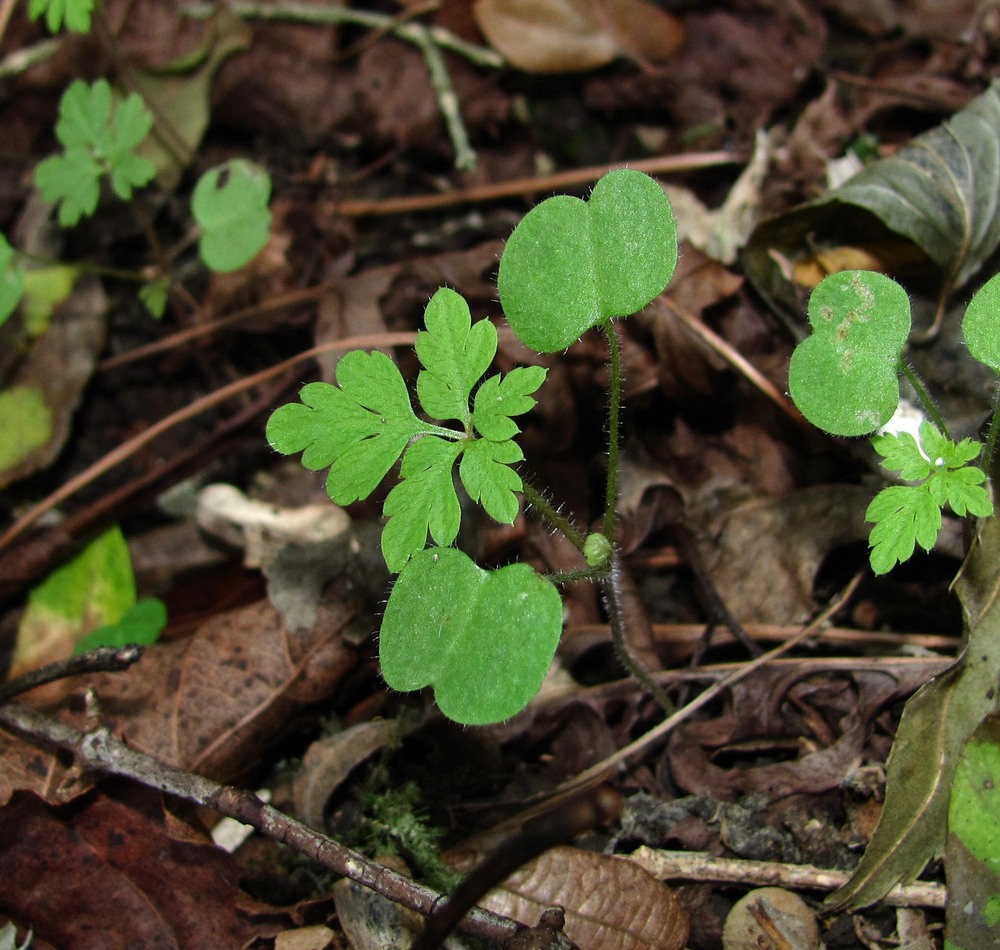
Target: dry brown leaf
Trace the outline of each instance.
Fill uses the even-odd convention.
[[[340,635],[352,612],[345,603],[331,597],[320,606],[315,627],[302,633],[290,633],[271,604],[263,601],[213,617],[186,640],[148,646],[142,659],[127,671],[62,681],[69,693],[92,685],[99,699],[99,722],[124,739],[132,747],[168,763],[224,782],[235,781],[256,765],[267,748],[281,736],[296,712],[329,696],[353,663],[354,653]],[[0,731],[0,805],[16,790],[32,790],[52,803],[67,802],[84,790],[78,774],[28,743]],[[74,725],[86,727],[78,717]]]
[[[681,950],[687,943],[689,918],[670,888],[630,861],[570,847],[555,847],[521,869],[482,901],[482,905],[498,913],[533,924],[548,907],[558,905],[566,908],[565,934],[580,947],[614,947],[618,950]]]
[[[675,18],[644,0],[478,0],[474,7],[476,21],[489,42],[516,67],[529,72],[550,73],[583,71],[605,65],[620,55],[642,62],[661,62],[671,56],[683,38],[683,28]]]

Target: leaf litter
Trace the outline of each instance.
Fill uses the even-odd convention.
[[[353,336],[415,330],[424,303],[443,283],[468,296],[476,317],[497,317],[493,283],[500,247],[527,201],[386,219],[339,219],[339,202],[449,190],[451,152],[421,57],[392,38],[376,38],[356,56],[342,27],[253,22],[250,50],[227,57],[213,74],[204,168],[232,158],[234,141],[255,140],[254,159],[272,172],[286,245],[266,279],[211,285],[203,303],[208,316],[302,287],[323,286],[281,321],[219,328],[146,363],[93,373],[102,337],[116,354],[161,335],[116,296],[73,366],[57,334],[73,305],[56,308],[46,364],[2,358],[5,386],[20,373],[58,386],[45,397],[64,434],[10,479],[9,508],[29,502],[155,418],[138,382],[154,373],[179,403],[308,347]],[[598,46],[634,58],[565,79],[483,71],[456,58],[452,75],[481,162],[462,184],[642,156],[649,143],[664,155],[726,144],[750,158],[758,129],[771,130],[772,170],[754,181],[761,210],[773,217],[826,192],[826,168],[873,125],[886,161],[907,162],[907,144],[941,127],[943,101],[957,114],[990,85],[996,45],[988,24],[960,14],[931,30],[935,5],[827,3],[815,10],[780,0],[680,11],[684,42],[657,63],[616,34]],[[707,616],[676,538],[677,506],[684,508],[721,599],[743,623],[795,624],[811,616],[863,560],[857,498],[874,462],[847,446],[829,445],[780,417],[731,365],[656,303],[626,330],[628,454],[641,461],[623,517],[630,563],[660,660],[691,654],[660,639],[668,624],[702,624]],[[292,784],[312,741],[398,715],[407,703],[384,689],[372,660],[383,578],[334,578],[297,623],[285,624],[269,602],[227,603],[248,596],[243,553],[215,539],[230,568],[167,570],[144,594],[163,595],[178,617],[186,605],[219,604],[192,630],[174,628],[132,671],[67,683],[62,699],[45,705],[81,724],[89,714],[144,752],[228,780],[269,783],[292,810]],[[633,762],[616,782],[628,799],[676,805],[675,820],[648,841],[753,858],[847,865],[866,841],[883,792],[878,780],[903,701],[942,667],[940,657],[886,671],[879,663],[882,639],[854,649],[817,634],[799,660],[759,671],[674,733],[666,748]],[[454,844],[499,822],[657,724],[657,713],[616,667],[601,605],[591,592],[569,591],[558,682],[522,718],[464,735],[431,720],[395,746],[381,737],[336,763],[330,794],[311,798],[311,816],[344,827],[364,818],[359,787],[382,771],[421,788],[420,816]],[[123,831],[148,871],[158,831],[135,832],[137,812],[194,840],[194,820],[110,797],[105,783],[31,744],[3,735],[0,820],[16,839],[5,880],[36,868],[50,894],[85,881],[66,834],[103,823]],[[537,409],[524,419],[527,466],[582,522],[592,518],[602,420],[600,349],[587,339],[562,354],[535,360],[550,372]],[[811,245],[772,224],[752,237],[748,259],[685,247],[672,299],[741,352],[783,392],[791,339],[758,294],[755,261]],[[868,582],[838,624],[864,631],[957,635],[962,624],[945,588],[956,559],[939,551],[887,581]],[[193,853],[230,883],[205,889],[209,911],[172,904],[138,922],[196,935],[216,917],[247,938],[313,921],[275,910],[277,889],[262,895],[276,926],[233,922],[233,907],[249,906],[232,883],[249,858],[220,856],[201,841]],[[151,71],[198,48],[200,30],[158,4],[105,4],[124,54]],[[15,152],[41,159],[49,151],[41,111],[55,119],[59,93],[88,47],[73,39],[63,60],[17,84],[0,103]],[[554,899],[593,927],[621,925],[609,910],[592,915],[575,902],[587,858],[551,851],[529,894],[528,924]],[[518,555],[557,570],[571,566],[550,539],[519,518],[512,526],[470,526],[482,563],[507,564]],[[234,485],[252,500],[282,471],[251,426],[229,458],[203,459],[203,481]],[[721,913],[741,889],[697,884],[675,888],[692,921],[689,947],[721,945]],[[102,857],[121,884],[108,919],[99,900],[82,900],[65,911],[76,921],[125,939],[126,909],[157,894]],[[111,219],[66,237],[69,260],[109,247],[134,256],[134,225]],[[960,256],[922,247],[942,270],[964,280],[996,244],[987,227],[965,232]],[[719,171],[686,175],[692,208],[724,208],[737,174]],[[28,163],[0,165],[6,234],[24,213],[18,182]],[[135,536],[169,518],[144,501],[112,512]],[[746,659],[725,637],[703,638],[701,672]],[[461,4],[445,4],[433,17],[467,39],[485,42]],[[898,923],[876,906],[864,923],[873,945],[888,946]],[[500,327],[497,367],[504,372],[533,360]],[[667,897],[625,897],[617,884],[619,911],[636,915],[673,906]],[[35,921],[30,896],[5,896],[1,912],[18,923]],[[822,919],[827,946],[854,946],[854,933],[835,916]],[[297,872],[259,841],[248,850],[292,882]],[[976,174],[940,199],[978,208]],[[970,732],[928,737],[954,762]],[[408,348],[384,347],[412,384],[418,368]],[[988,633],[990,611],[963,596],[977,637]],[[698,669],[660,673],[678,691],[704,681]],[[66,504],[105,512],[107,484]],[[935,679],[954,702],[974,670]],[[32,31],[14,17],[3,51],[26,44]],[[900,96],[904,68],[919,77],[924,100]],[[379,508],[355,506],[349,513],[359,537]],[[562,110],[588,131],[579,139],[556,128]],[[924,377],[953,381],[943,350]],[[877,835],[883,855],[897,850],[893,820]],[[131,462],[125,480],[139,478],[156,461],[149,454]],[[918,288],[917,309],[935,304],[935,286]],[[16,318],[0,328],[5,344],[23,331]],[[607,935],[590,929],[574,940],[599,946]],[[38,926],[38,939],[59,944],[60,933]],[[876,251],[900,252],[877,230]],[[202,314],[167,317],[171,330]],[[916,873],[928,848],[917,847],[910,861]],[[622,832],[588,842],[600,851]],[[914,225],[903,236],[927,244]],[[854,667],[837,670],[847,648]],[[86,686],[99,702],[85,708]]]

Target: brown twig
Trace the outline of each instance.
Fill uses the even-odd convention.
[[[111,774],[128,778],[198,805],[205,806],[255,828],[261,833],[368,887],[393,901],[427,915],[442,901],[442,895],[369,859],[308,827],[265,803],[253,793],[226,786],[202,776],[173,766],[130,748],[103,727],[85,732],[19,704],[9,703],[0,707],[0,723],[7,729],[32,740],[54,745],[72,752],[81,764]],[[469,935],[501,944],[515,934],[521,925],[510,919],[476,908],[466,917],[460,928]]]
[[[811,865],[798,865],[716,857],[700,852],[663,851],[646,846],[642,846],[623,858],[635,862],[658,878],[665,880],[704,881],[727,883],[753,887],[776,886],[789,888],[831,891],[838,889],[851,877],[852,872],[819,868]],[[894,887],[883,899],[884,903],[894,906],[922,906],[942,909],[946,906],[947,890],[944,885],[931,882],[918,882],[914,884]]]
[[[122,647],[101,647],[33,669],[0,686],[0,704],[5,703],[16,697],[37,687],[57,680],[88,673],[101,672],[118,672],[128,668],[141,658],[143,651],[143,646],[133,644]]]
[[[494,201],[514,197],[524,197],[575,186],[584,186],[597,180],[614,167],[627,167],[652,174],[673,174],[744,162],[745,158],[732,152],[716,151],[673,156],[660,156],[614,165],[590,166],[547,175],[468,187],[439,194],[408,196],[378,200],[355,199],[335,203],[335,211],[345,217],[355,218],[429,211],[461,205]]]

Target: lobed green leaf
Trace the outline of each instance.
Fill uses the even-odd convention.
[[[898,472],[902,480],[913,481],[926,479],[934,470],[934,466],[921,450],[911,432],[901,432],[899,433],[888,433],[872,438],[873,447],[883,458],[882,464],[887,470]]]
[[[44,14],[47,26],[50,32],[57,32],[63,24],[72,32],[87,33],[90,29],[94,0],[31,0],[29,7],[29,18],[35,21]]]
[[[440,711],[453,720],[470,725],[500,722],[520,712],[537,692],[554,655],[562,629],[562,602],[557,588],[526,564],[514,564],[493,572],[481,569],[463,552],[450,548],[432,548],[416,553],[403,568],[390,595],[380,631],[379,650],[382,673],[390,688],[406,691],[432,686]]]
[[[531,396],[543,382],[548,371],[542,367],[518,367],[505,374],[497,374],[485,380],[476,393],[472,418],[473,427],[484,438],[496,441],[511,439],[521,431],[511,417],[524,414],[534,407],[536,401]]]
[[[152,127],[152,115],[135,92],[116,105],[111,87],[107,80],[100,79],[91,85],[77,79],[67,88],[60,101],[60,117],[56,126],[56,134],[64,148],[64,153],[45,160],[36,168],[35,183],[47,201],[59,202],[59,221],[64,226],[74,226],[82,217],[95,212],[100,195],[99,180],[102,175],[109,174],[113,191],[125,201],[131,197],[133,189],[147,185],[156,172],[151,162],[131,151],[146,138]]]
[[[424,369],[417,377],[417,393],[422,407],[431,417],[441,420],[458,419],[468,429],[471,424],[469,402],[472,389],[492,363],[497,347],[497,331],[489,320],[479,320],[473,325],[468,305],[461,295],[447,288],[441,288],[432,297],[425,311],[425,330],[416,333],[415,350]]]
[[[524,487],[521,478],[509,465],[523,460],[523,453],[517,444],[510,440],[496,442],[484,439],[468,442],[463,452],[459,469],[461,480],[472,500],[482,505],[489,515],[500,523],[511,524],[516,518],[519,508],[517,493]]]
[[[277,409],[268,420],[266,435],[273,448],[283,454],[302,454],[302,465],[311,470],[330,469],[327,481],[327,492],[337,504],[345,505],[366,497],[377,487],[408,444],[424,428],[413,412],[405,383],[397,367],[385,354],[379,352],[351,351],[337,365],[338,385],[311,382],[300,393],[301,403],[288,404]]]
[[[381,544],[383,555],[390,572],[399,572],[409,559],[426,546],[429,534],[438,545],[450,545],[457,536],[461,519],[461,509],[455,488],[453,474],[455,462],[462,451],[462,444],[428,434],[415,442],[406,450],[401,467],[401,481],[388,493],[382,512],[388,519],[383,531]]]
[[[865,520],[876,523],[870,534],[870,564],[877,575],[885,574],[895,566],[911,557],[917,543],[928,552],[933,546],[941,526],[941,509],[924,486],[889,486],[877,494],[866,510]]]
[[[910,305],[905,291],[888,276],[868,271],[847,271],[829,275],[814,289],[809,302],[809,319],[813,333],[796,347],[789,366],[789,390],[796,405],[811,423],[833,435],[854,436],[871,433],[890,420],[899,402],[898,372],[899,358],[910,329]]]

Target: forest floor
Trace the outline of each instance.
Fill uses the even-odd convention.
[[[61,613],[32,610],[32,591],[87,543],[118,524],[128,544],[137,596],[165,603],[168,620],[160,641],[125,671],[76,675],[25,694],[21,707],[84,731],[105,726],[127,746],[195,775],[268,794],[272,806],[438,891],[495,847],[515,849],[526,820],[548,805],[574,842],[489,906],[533,926],[547,906],[566,907],[566,932],[581,947],[718,947],[733,903],[765,882],[794,888],[806,900],[806,924],[770,907],[770,943],[727,946],[809,947],[809,910],[827,947],[939,947],[944,923],[941,864],[925,873],[927,885],[858,911],[821,913],[872,835],[885,793],[885,764],[906,698],[942,670],[961,648],[962,612],[950,585],[963,558],[962,524],[955,518],[932,551],[877,579],[869,571],[864,512],[881,476],[870,446],[814,431],[789,407],[787,365],[805,333],[809,277],[858,249],[818,226],[788,235],[763,223],[823,197],[847,164],[889,157],[989,89],[1000,65],[1000,21],[995,8],[963,0],[660,2],[658,14],[601,0],[539,0],[525,5],[505,63],[484,35],[502,4],[445,1],[347,5],[387,15],[388,27],[184,16],[184,2],[106,0],[90,35],[67,35],[28,68],[0,77],[0,230],[18,248],[92,267],[32,337],[21,312],[0,328],[0,379],[43,390],[54,417],[53,434],[23,464],[6,466],[0,491],[0,649],[13,675],[69,656],[75,642],[106,615],[90,601]],[[388,485],[340,517],[324,491],[324,477],[271,450],[263,430],[269,414],[353,347],[383,348],[412,382],[418,369],[409,339],[441,286],[460,292],[501,330],[496,366],[546,365],[537,405],[522,421],[523,470],[569,518],[589,530],[601,516],[607,462],[607,345],[599,335],[539,358],[503,329],[495,273],[505,239],[532,204],[557,192],[584,196],[608,167],[648,169],[668,189],[682,240],[677,273],[666,292],[620,328],[624,365],[618,539],[630,648],[679,707],[718,685],[669,730],[663,710],[617,660],[605,606],[592,584],[564,589],[564,636],[539,697],[522,714],[496,726],[460,727],[437,713],[431,694],[386,689],[377,662],[377,628],[390,584],[377,544],[380,512]],[[409,947],[414,911],[360,906],[366,898],[308,853],[256,834],[232,852],[209,840],[220,815],[58,751],[30,728],[0,734],[0,918],[39,947]],[[107,76],[127,89],[159,82],[160,107],[180,127],[204,127],[199,146],[173,181],[154,183],[138,201],[139,216],[106,195],[96,215],[60,231],[30,186],[33,168],[55,149],[59,97],[71,80]],[[272,180],[272,232],[265,249],[246,268],[211,275],[199,267],[187,207],[197,174],[241,155],[267,168]],[[461,542],[485,566],[526,560],[541,571],[580,567],[579,554],[527,513],[498,526],[483,515],[463,524]],[[946,351],[947,332],[922,352],[922,373],[971,432],[987,417],[980,379],[963,379]],[[421,48],[393,31],[403,22],[438,25],[484,54],[443,53],[458,103],[450,129]],[[572,816],[552,795],[596,774],[621,798],[607,822]],[[171,276],[166,312],[156,321],[111,269]],[[17,4],[0,40],[0,58],[39,48],[50,35]],[[796,278],[783,300],[760,262],[784,261]],[[935,295],[922,284],[913,300],[917,325],[930,326]]]

